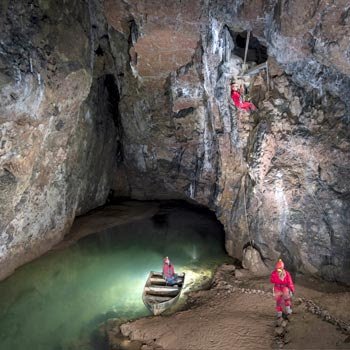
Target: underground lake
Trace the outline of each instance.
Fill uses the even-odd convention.
[[[160,205],[159,211],[152,217],[111,228],[82,238],[76,243],[65,249],[51,251],[36,260],[21,267],[11,276],[0,283],[0,346],[1,350],[34,349],[38,350],[57,349],[94,348],[93,335],[99,324],[110,318],[133,319],[151,314],[144,305],[141,298],[144,284],[150,270],[161,271],[163,257],[167,255],[172,260],[176,272],[186,272],[185,285],[177,308],[183,306],[186,291],[195,289],[209,281],[216,267],[228,260],[224,247],[224,231],[213,213],[198,208],[169,203]]]

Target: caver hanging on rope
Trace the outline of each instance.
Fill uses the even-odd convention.
[[[236,107],[240,109],[248,111],[257,109],[254,104],[248,101],[244,101],[243,97],[242,96],[244,92],[244,88],[242,85],[240,86],[236,83],[235,82],[231,84],[231,97]],[[243,72],[241,73],[244,73],[246,65],[246,61],[248,48],[250,35],[250,31],[248,31],[248,33],[246,43],[244,59],[243,66]]]
[[[236,107],[243,110],[248,111],[255,110],[257,109],[255,105],[251,102],[247,101],[244,101],[242,96],[243,92],[242,90],[244,89],[243,86],[239,87],[240,86],[236,83],[232,83],[231,88],[231,97]]]
[[[245,49],[244,58],[241,75],[235,77],[236,81],[231,84],[231,97],[236,107],[243,110],[249,111],[253,110],[253,111],[257,109],[253,103],[248,101],[244,101],[243,97],[245,88],[242,84],[238,84],[239,78],[243,78],[244,79],[259,73],[262,70],[266,70],[267,88],[269,91],[269,78],[268,65],[267,61],[257,66],[251,68],[247,70],[247,65],[246,63],[249,44],[250,36],[250,31],[247,32],[247,37]]]

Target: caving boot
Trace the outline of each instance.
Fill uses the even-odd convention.
[[[276,315],[276,327],[280,327],[282,323],[283,319],[282,315],[283,317],[283,315],[281,311],[278,311]]]

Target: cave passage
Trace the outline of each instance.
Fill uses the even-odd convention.
[[[266,46],[262,45],[258,39],[252,34],[251,35],[249,41],[247,55],[247,62],[251,61],[255,62],[259,64],[266,62],[268,57],[267,50]],[[235,34],[234,39],[235,37],[235,43],[234,54],[244,59],[244,55],[246,44],[247,36],[247,32],[240,32]]]
[[[158,214],[152,218],[137,221],[85,237],[69,248],[50,252],[44,256],[22,267],[6,280],[0,283],[0,349],[71,349],[78,345],[85,349],[93,349],[93,334],[99,324],[109,318],[121,318],[130,319],[150,314],[142,302],[141,296],[144,284],[150,270],[161,270],[163,256],[168,255],[174,263],[176,272],[186,271],[185,289],[194,288],[199,283],[209,279],[216,266],[227,260],[224,248],[224,231],[212,212],[166,204],[162,205]]]

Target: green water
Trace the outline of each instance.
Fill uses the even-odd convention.
[[[0,283],[0,350],[10,350],[93,349],[91,335],[98,325],[107,318],[118,317],[131,319],[149,314],[141,299],[143,286],[150,270],[161,270],[163,256],[168,255],[175,265],[176,272],[186,271],[186,289],[192,288],[201,276],[210,274],[216,266],[227,259],[224,250],[224,235],[218,223],[207,213],[176,207],[166,207],[156,219],[141,220],[86,237],[66,250],[52,252],[18,269],[14,275]]]

